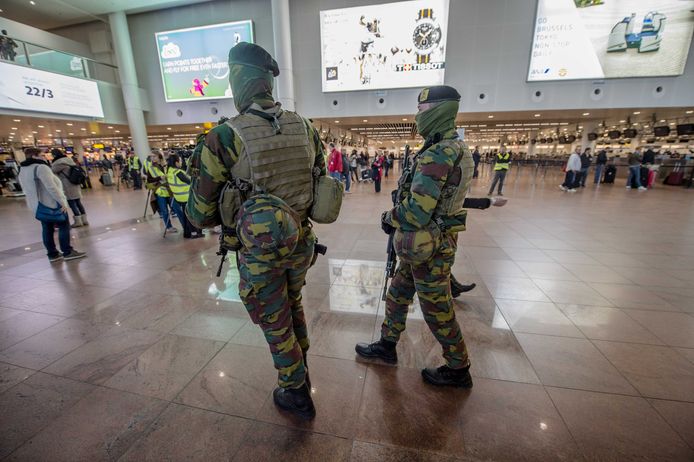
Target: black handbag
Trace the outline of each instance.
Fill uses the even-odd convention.
[[[61,207],[52,208],[42,204],[39,199],[35,217],[36,219],[43,222],[54,223],[65,223],[68,219],[68,214],[62,211]],[[40,183],[37,177],[37,171],[39,166],[37,165],[34,170],[34,180],[36,185],[37,197],[38,198],[40,187]]]

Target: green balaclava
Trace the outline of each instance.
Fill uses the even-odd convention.
[[[424,111],[417,113],[415,117],[418,132],[425,140],[432,137],[438,133],[442,135],[447,132],[455,129],[455,120],[459,106],[459,101],[450,100],[443,101]]]
[[[434,137],[437,133],[442,135],[447,132],[455,129],[455,120],[458,110],[461,97],[455,88],[444,85],[424,88],[419,94],[418,99],[419,104],[433,103],[433,106],[416,114],[415,119],[418,132],[426,140]]]
[[[279,69],[275,60],[260,46],[242,41],[231,49],[229,55],[229,79],[235,105],[240,114],[248,109],[254,102],[264,108],[270,108],[275,104],[272,94],[275,75],[279,75]]]

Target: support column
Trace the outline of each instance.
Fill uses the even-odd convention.
[[[272,20],[275,55],[274,57],[278,64],[280,75],[276,78],[277,88],[277,100],[282,104],[283,108],[291,111],[295,110],[294,82],[293,71],[293,63],[291,47],[291,34],[290,23],[289,0],[272,0],[271,4],[272,8]]]
[[[141,101],[132,48],[126,14],[122,11],[109,14],[109,22],[116,56],[118,64],[118,69],[132,142],[136,153],[142,162],[151,154],[148,141],[144,116]]]

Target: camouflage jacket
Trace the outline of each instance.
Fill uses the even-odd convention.
[[[437,143],[416,156],[409,178],[404,179],[405,184],[401,202],[392,209],[386,216],[386,220],[396,228],[406,231],[412,231],[423,228],[430,223],[442,194],[443,189],[459,155],[465,155],[448,146],[443,146]],[[443,139],[453,139],[457,135],[453,130],[443,134]],[[469,155],[469,166],[461,164],[461,168],[468,169],[473,168],[472,159]],[[471,171],[469,175],[465,174],[463,179],[469,181],[466,177],[471,177]]]
[[[186,209],[186,214],[193,225],[201,228],[206,227],[212,227],[222,224],[218,209],[218,202],[223,188],[230,177],[229,169],[235,164],[243,153],[244,147],[240,139],[227,123],[212,128],[198,144],[191,159],[191,166],[192,180],[189,199]],[[314,145],[316,154],[314,166],[319,168],[322,175],[326,174],[324,149],[318,132],[308,120],[304,119],[311,141]]]

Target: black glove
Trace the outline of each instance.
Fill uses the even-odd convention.
[[[389,235],[393,233],[395,229],[391,224],[386,221],[387,211],[386,211],[382,213],[381,218],[381,227],[384,232]]]

